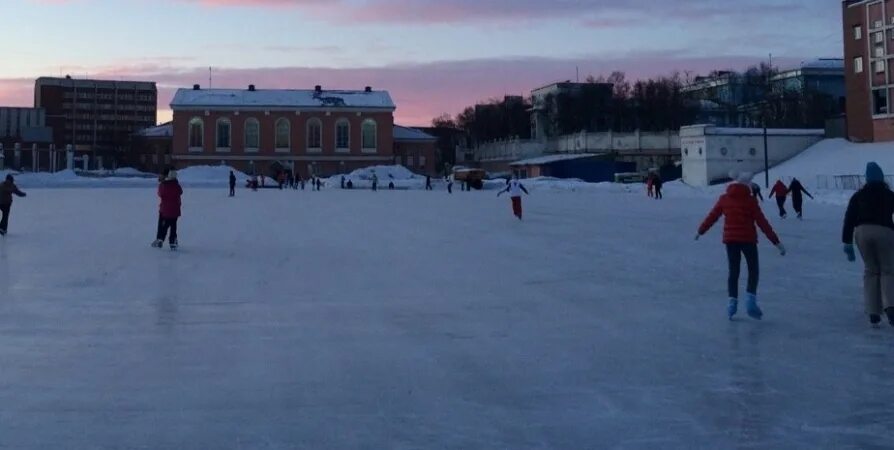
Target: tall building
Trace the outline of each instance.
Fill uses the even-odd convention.
[[[604,129],[606,125],[608,112],[606,107],[612,98],[613,83],[579,83],[567,81],[566,82],[554,83],[532,90],[531,95],[531,135],[532,139],[543,141],[570,133],[584,131],[596,131]]]
[[[377,164],[392,164],[395,160],[393,115],[395,107],[388,91],[375,91],[368,87],[363,90],[324,90],[319,86],[312,90],[257,89],[252,84],[246,89],[205,89],[196,84],[192,89],[178,89],[171,103],[173,114],[173,158],[175,166],[228,164],[248,173],[269,174],[288,169],[306,178],[310,175],[331,175]],[[434,159],[430,156],[424,160],[427,166]]]
[[[894,113],[890,106],[894,89],[894,80],[891,73],[894,65],[894,24],[894,0],[843,0],[843,14],[844,50],[845,58],[847,135],[850,140],[861,142],[888,141],[894,140]]]
[[[53,129],[53,142],[60,150],[70,145],[78,153],[89,152],[96,156],[112,157],[130,147],[130,139],[134,132],[157,125],[157,88],[154,82],[74,79],[68,76],[64,78],[41,77],[35,81],[35,107],[42,108],[46,111],[46,124]]]

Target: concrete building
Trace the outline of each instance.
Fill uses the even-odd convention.
[[[40,156],[36,151],[47,152],[52,141],[52,130],[46,126],[46,112],[43,108],[0,107],[0,168],[10,167],[15,168],[33,168],[35,160],[40,168]]]
[[[157,125],[157,88],[154,82],[75,79],[68,77],[62,78],[41,77],[35,81],[34,106],[46,110],[46,125],[53,129],[53,143],[57,149],[64,149],[70,144],[77,155],[91,155],[91,167],[98,167],[97,163],[106,166],[112,166],[111,160],[117,158],[130,147],[130,138],[134,132]]]
[[[706,186],[728,181],[730,171],[759,173],[763,172],[765,167],[763,130],[752,128],[723,128],[710,125],[697,125],[682,128],[680,132],[684,182],[693,186]],[[768,134],[768,145],[769,167],[773,167],[795,156],[824,138],[824,130],[801,129],[769,129]]]
[[[846,0],[842,2],[846,82],[847,90],[847,135],[850,140],[859,142],[894,141],[894,111],[890,108],[894,86],[893,72],[894,64],[894,0]]]
[[[560,136],[567,131],[573,132],[586,131],[599,126],[599,119],[594,119],[588,128],[568,130],[563,130],[562,119],[572,111],[562,111],[578,101],[584,101],[591,110],[593,118],[598,118],[600,113],[600,106],[608,103],[612,97],[613,84],[607,83],[578,83],[567,81],[566,82],[554,83],[532,90],[531,95],[531,139],[543,141]]]
[[[179,89],[171,102],[173,113],[173,160],[176,167],[193,165],[228,164],[248,173],[271,174],[287,169],[306,178],[311,175],[323,176],[341,173],[372,165],[394,163],[393,115],[395,106],[388,92],[371,90],[323,90],[321,86],[308,90],[264,90],[249,86],[245,89],[203,89],[197,84],[191,89]]]

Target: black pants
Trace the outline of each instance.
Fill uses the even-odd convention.
[[[799,196],[793,196],[792,198],[793,208],[799,218],[802,217],[803,199],[803,197]]]
[[[229,194],[231,197],[235,196],[235,184],[233,184],[231,183],[229,187]]]
[[[729,267],[728,292],[730,298],[738,298],[738,287],[742,254],[744,254],[748,270],[747,293],[756,295],[759,279],[759,262],[757,244],[744,244],[737,243],[733,244],[726,244]]]
[[[157,235],[157,240],[164,241],[168,233],[169,228],[170,230],[170,243],[177,243],[177,218],[171,219],[165,219],[160,216],[159,215],[159,219]]]
[[[655,185],[654,188],[655,194],[655,198],[658,199],[663,199],[662,188],[662,186],[660,185]]]
[[[777,205],[779,209],[779,216],[783,218],[787,216],[787,211],[786,213],[785,206],[786,198],[777,196],[776,199]]]
[[[8,224],[11,208],[11,204],[0,205],[0,215],[2,215],[2,218],[0,218],[0,230],[7,231]]]

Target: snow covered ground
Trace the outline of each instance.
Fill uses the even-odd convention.
[[[542,190],[525,199],[526,222],[512,219],[507,199],[483,192],[264,191],[254,193],[241,189],[233,200],[221,189],[186,189],[179,252],[149,248],[156,224],[155,189],[33,189],[14,205],[10,235],[0,241],[0,448],[21,449],[386,449],[687,449],[692,448],[865,449],[890,447],[894,392],[893,329],[870,329],[860,307],[861,265],[847,263],[839,245],[841,207],[807,203],[805,222],[774,221],[791,254],[783,258],[763,242],[761,296],[766,315],[763,322],[725,320],[725,257],[717,227],[699,242],[692,241],[698,224],[713,202],[705,196],[678,197],[672,185],[663,203],[618,191],[562,192]]]

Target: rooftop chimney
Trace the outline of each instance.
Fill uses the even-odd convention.
[[[322,91],[322,86],[320,85],[316,85],[315,88],[315,92],[317,93],[321,93]]]
[[[255,85],[254,84],[250,84],[248,87],[248,91],[252,92],[256,91]]]
[[[368,86],[365,87],[365,92],[367,93],[371,93],[372,91],[372,87]]]
[[[201,89],[199,84],[194,84],[193,86],[193,90],[197,90],[196,91]]]

